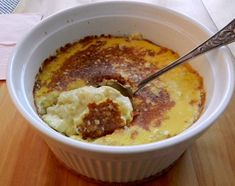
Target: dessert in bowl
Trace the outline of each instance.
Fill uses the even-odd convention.
[[[88,36],[74,43],[67,44],[58,50],[55,56],[51,56],[45,60],[41,67],[37,76],[34,88],[34,95],[37,111],[44,121],[50,126],[59,132],[71,138],[92,143],[107,145],[134,145],[154,142],[174,136],[178,134],[193,124],[198,118],[202,112],[205,100],[205,94],[202,77],[188,64],[183,65],[169,72],[150,83],[130,100],[114,90],[110,87],[104,85],[111,81],[116,81],[135,90],[139,82],[144,78],[178,58],[178,54],[171,50],[153,43],[143,38],[140,33],[128,36]],[[97,84],[102,87],[97,88]]]
[[[191,66],[203,80],[203,90],[206,94],[206,98],[204,102],[204,108],[200,115],[199,119],[185,130],[177,135],[171,137],[160,141],[137,145],[133,144],[127,146],[100,144],[81,141],[65,136],[48,126],[39,116],[34,101],[33,93],[35,82],[35,78],[44,60],[50,56],[56,55],[55,50],[68,43],[73,43],[87,36],[103,35],[120,36],[126,36],[139,31],[145,39],[176,52],[180,55],[182,55],[202,41],[208,38],[211,34],[207,29],[198,23],[180,14],[174,12],[170,10],[149,4],[133,2],[105,2],[76,7],[64,11],[56,14],[44,20],[31,31],[18,45],[12,57],[8,75],[8,84],[10,93],[18,109],[35,129],[40,133],[59,160],[63,162],[66,166],[82,175],[98,180],[110,182],[129,182],[143,179],[159,173],[177,160],[187,148],[198,137],[212,124],[225,108],[232,96],[234,75],[232,61],[223,48],[213,51],[190,62]],[[76,90],[77,84],[75,83],[70,85],[71,91]]]

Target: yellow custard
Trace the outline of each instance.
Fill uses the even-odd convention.
[[[50,124],[45,116],[51,113],[51,108],[56,108],[56,105],[61,104],[59,98],[61,95],[70,91],[76,91],[83,87],[94,86],[110,79],[115,80],[124,85],[129,86],[135,89],[140,81],[161,68],[178,58],[178,54],[171,50],[157,45],[140,37],[123,37],[105,36],[101,36],[92,36],[86,37],[73,44],[68,44],[57,51],[56,55],[45,60],[36,78],[34,93],[35,102],[39,115],[54,129],[74,139],[94,143],[108,145],[132,145],[149,143],[165,139],[180,133],[193,124],[199,117],[203,109],[205,98],[205,94],[202,77],[187,63],[168,72],[157,79],[150,83],[136,94],[133,99],[133,120],[127,125],[122,125],[114,131],[97,135],[93,138],[88,135],[84,137],[76,127],[76,122],[73,122],[75,115],[68,115],[70,123],[69,126],[73,128],[72,132],[64,132],[71,129],[65,129],[61,130]],[[102,125],[102,115],[106,110],[102,113],[89,115],[90,122],[98,125],[93,129],[93,133],[101,127],[109,127],[106,125]],[[91,112],[94,106],[100,109],[107,105],[112,103],[112,99],[101,107],[94,105],[88,94],[84,94],[90,102],[87,105]],[[113,118],[108,121],[111,125],[119,120],[116,114]],[[117,105],[118,110],[122,113],[122,108]],[[79,105],[73,109],[79,112]],[[56,117],[62,117],[57,115]]]

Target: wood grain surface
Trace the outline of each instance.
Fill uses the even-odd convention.
[[[62,185],[75,186],[95,186],[96,184],[86,180],[63,167],[55,158],[55,157],[48,147],[36,132],[31,128],[27,122],[16,109],[11,100],[8,93],[5,81],[0,81],[0,186],[49,186],[54,185],[58,186]],[[204,186],[235,186],[235,95],[233,99],[224,113],[211,128],[190,147],[171,170],[162,176],[142,185],[155,186],[195,186],[199,185]]]

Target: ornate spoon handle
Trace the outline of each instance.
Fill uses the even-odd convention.
[[[227,44],[231,43],[235,41],[235,19],[233,19],[229,24],[219,31],[218,32],[203,43],[191,51],[174,62],[155,73],[151,75],[150,76],[139,83],[138,88],[134,93],[134,94],[143,87],[150,81],[161,75],[166,72],[179,65],[187,61],[188,60],[193,58],[199,55],[218,47],[223,46]]]

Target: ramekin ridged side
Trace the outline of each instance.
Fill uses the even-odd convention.
[[[159,153],[154,152],[150,155],[145,153],[137,155],[136,154],[124,155],[118,155],[118,158],[114,155],[108,157],[100,155],[97,159],[97,154],[86,154],[88,153],[76,150],[75,149],[71,151],[71,149],[66,150],[64,147],[60,147],[54,144],[47,143],[51,149],[59,161],[60,161],[67,167],[79,174],[88,178],[99,181],[106,182],[114,182],[118,183],[138,181],[148,178],[154,175],[160,174],[162,171],[170,166],[181,156],[186,149],[186,146],[178,148],[171,150],[167,153]]]

